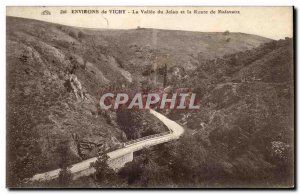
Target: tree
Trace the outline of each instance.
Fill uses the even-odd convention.
[[[163,82],[163,87],[165,88],[167,85],[167,64],[165,64],[164,66],[163,75],[163,79],[164,77]]]
[[[113,187],[114,183],[112,182],[115,182],[117,177],[115,171],[111,168],[109,167],[108,162],[109,157],[106,154],[102,156],[99,156],[95,163],[91,163],[91,167],[95,168],[96,172],[94,173],[94,177],[95,181],[96,181],[102,185],[107,186],[112,185]]]
[[[139,130],[142,127],[141,123],[141,119],[138,112],[130,110],[126,108],[120,107],[116,112],[117,118],[117,122],[120,128],[124,131],[126,135],[129,140],[136,139],[140,137]]]
[[[59,185],[63,187],[67,186],[71,183],[72,179],[72,174],[69,168],[67,167],[65,167],[61,169],[59,173],[58,182],[59,180]]]
[[[223,31],[223,35],[229,35],[230,33],[227,29],[224,33]]]
[[[81,31],[79,31],[78,34],[78,38],[81,39],[85,37],[85,34]]]
[[[59,179],[58,177],[59,185],[63,187],[65,186],[68,186],[72,179],[72,175],[70,169],[69,169],[72,162],[72,156],[70,149],[68,145],[68,141],[66,139],[65,141],[61,141],[56,149],[59,155],[59,159],[58,164],[61,169],[59,173]]]
[[[154,81],[156,84],[157,78],[157,74],[163,76],[163,86],[166,87],[167,85],[167,77],[168,69],[173,66],[173,62],[172,58],[169,57],[169,55],[164,55],[164,54],[162,55],[157,57],[154,64]]]

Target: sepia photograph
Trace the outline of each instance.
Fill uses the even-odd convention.
[[[294,38],[294,6],[223,7],[179,6],[125,7],[101,6],[6,6],[6,187],[12,189],[53,188],[159,189],[164,188],[170,189],[189,188],[203,189],[250,188],[295,189],[295,75]]]

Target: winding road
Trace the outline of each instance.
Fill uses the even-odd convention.
[[[165,124],[171,132],[158,134],[154,136],[149,136],[149,138],[145,137],[140,140],[130,144],[126,144],[123,148],[118,149],[106,154],[109,156],[108,163],[112,168],[118,169],[117,167],[113,167],[109,164],[113,161],[124,156],[131,154],[131,158],[132,157],[132,153],[142,149],[148,147],[178,139],[184,132],[184,128],[175,122],[160,113],[159,113],[152,109],[149,109],[149,112]],[[82,172],[86,172],[85,175],[91,174],[95,170],[90,167],[90,163],[96,161],[98,157],[94,157],[83,161],[79,163],[73,164],[70,170],[72,174],[77,174]],[[34,175],[30,180],[33,181],[43,181],[58,178],[61,169],[57,169],[48,172]]]

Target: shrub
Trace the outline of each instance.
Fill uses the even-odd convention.
[[[70,169],[68,168],[64,168],[60,170],[58,180],[60,185],[63,186],[68,186],[70,183],[72,179],[72,175]]]
[[[229,35],[230,33],[227,29],[224,33],[223,31],[223,35]]]
[[[74,38],[78,38],[78,33],[76,31],[72,31],[72,29],[69,33],[70,36]]]

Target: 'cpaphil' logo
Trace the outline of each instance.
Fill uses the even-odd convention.
[[[196,101],[196,94],[190,91],[185,91],[177,88],[177,91],[167,92],[163,90],[158,90],[147,93],[143,92],[116,92],[118,93],[112,92],[104,92],[100,97],[100,108],[105,110],[110,109],[114,109],[116,110],[120,108],[120,106],[125,107],[128,109],[147,109],[151,108],[158,109],[175,109],[194,110],[200,108],[198,99]]]

